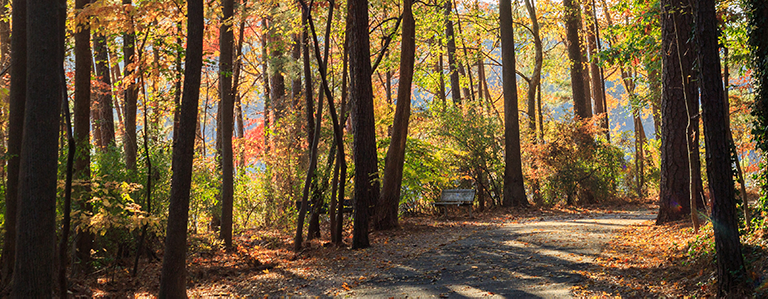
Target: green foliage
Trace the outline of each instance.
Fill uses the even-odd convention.
[[[568,204],[575,204],[577,197],[580,203],[591,203],[619,195],[618,191],[624,183],[626,174],[623,170],[626,166],[623,152],[620,148],[606,143],[601,139],[595,139],[596,134],[594,125],[588,122],[556,121],[547,142],[536,144],[529,144],[522,151],[528,153],[524,163],[535,166],[527,168],[526,178],[530,182],[539,182],[541,186],[540,192],[544,195],[546,203],[555,204],[563,200]]]
[[[444,112],[438,112],[435,116],[433,131],[436,143],[441,145],[442,155],[456,177],[451,179],[453,187],[471,187],[467,184],[476,183],[486,177],[489,182],[484,187],[492,199],[499,200],[501,196],[504,169],[503,156],[504,151],[503,142],[503,126],[498,118],[484,115],[478,112],[481,108],[467,104],[466,110],[452,106],[446,108]]]

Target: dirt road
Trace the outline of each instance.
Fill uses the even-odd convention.
[[[464,298],[485,297],[508,298],[571,298],[571,287],[583,279],[577,272],[592,262],[615,230],[655,218],[655,211],[645,210],[612,212],[584,216],[546,217],[521,223],[503,225],[473,232],[415,256],[400,260],[392,260],[389,268],[380,271],[378,275],[347,291],[334,294],[340,297],[371,298]]]

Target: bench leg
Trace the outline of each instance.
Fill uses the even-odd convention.
[[[473,219],[472,210],[473,210],[473,206],[471,205],[468,206],[469,212],[469,218],[472,219]]]
[[[447,205],[443,205],[444,215],[445,219],[448,219],[447,210]]]

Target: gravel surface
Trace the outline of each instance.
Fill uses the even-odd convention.
[[[417,255],[391,261],[391,266],[380,270],[376,276],[335,295],[339,297],[370,298],[468,298],[482,297],[503,298],[572,298],[571,288],[584,278],[577,272],[591,263],[611,237],[614,230],[655,218],[655,211],[642,210],[595,213],[585,216],[574,215],[568,216],[544,217],[531,221],[493,226],[483,230],[466,231],[465,235]]]

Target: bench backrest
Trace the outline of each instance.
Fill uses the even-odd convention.
[[[441,196],[441,201],[446,202],[473,202],[475,197],[475,189],[447,189],[442,191]]]

